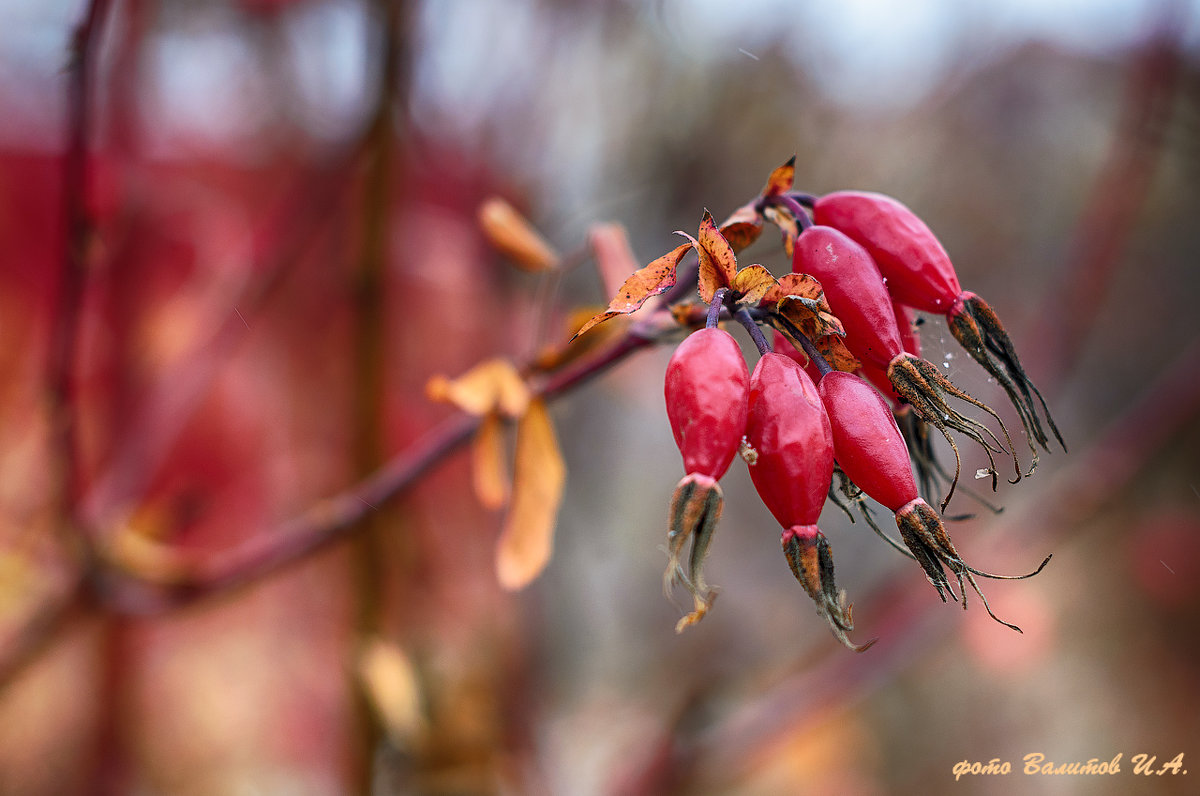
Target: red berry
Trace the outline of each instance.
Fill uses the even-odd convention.
[[[819,383],[818,390],[830,420],[835,457],[844,472],[860,489],[893,512],[918,496],[906,444],[891,412],[880,395],[867,383],[855,375],[841,372],[829,372]]]
[[[879,271],[886,281],[888,291],[900,302],[919,310],[945,314],[962,291],[949,255],[926,224],[902,203],[883,194],[853,191],[841,191],[821,197],[814,205],[814,223],[836,228],[864,247],[875,261]]]
[[[809,377],[797,363],[782,354],[768,353],[761,357],[750,380],[750,403],[746,437],[756,456],[749,469],[752,480],[764,503],[783,527],[811,525],[816,523],[829,490],[834,462],[830,425],[816,388]]]
[[[717,479],[724,475],[737,451],[746,427],[750,376],[742,352],[732,336],[720,329],[708,328],[694,332],[677,347],[667,367],[664,390],[669,421],[687,473],[698,473]]]
[[[814,225],[806,229],[798,238],[794,246],[793,272],[810,274],[820,282],[833,313],[840,319],[846,332],[845,344],[859,360],[873,363],[884,369],[903,351],[901,339],[892,302],[878,269],[867,251],[840,231],[827,226]]]

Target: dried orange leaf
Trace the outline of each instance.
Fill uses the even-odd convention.
[[[552,549],[554,527],[565,481],[565,469],[552,423],[542,401],[536,398],[530,403],[527,411],[520,421],[517,433],[515,473],[512,504],[497,546],[497,575],[502,586],[510,590],[520,589],[537,577],[548,562]]]
[[[606,295],[615,295],[628,275],[638,269],[640,264],[633,254],[624,225],[616,223],[599,223],[591,226],[588,235],[589,244],[595,258],[596,266],[604,285]]]
[[[793,256],[795,242],[800,234],[799,223],[793,214],[785,209],[775,205],[771,205],[764,208],[763,212],[764,216],[778,227],[781,231],[785,252],[789,258]]]
[[[721,226],[719,231],[735,252],[740,252],[755,242],[760,235],[763,228],[761,220],[756,217],[755,221],[738,222]]]
[[[744,268],[737,272],[733,280],[732,290],[742,294],[737,303],[749,306],[757,306],[768,293],[777,288],[777,283],[774,277],[763,265],[754,264]]]
[[[799,297],[823,301],[823,291],[819,281],[806,274],[788,273],[776,280],[776,286],[761,298],[761,304],[773,306],[786,297]],[[828,309],[826,305],[823,309]]]
[[[738,208],[728,217],[724,220],[720,226],[722,233],[725,234],[726,228],[741,224],[749,224],[753,226],[761,226],[762,220],[758,208],[758,198]]]
[[[473,484],[476,495],[484,507],[493,510],[501,508],[507,503],[510,487],[510,480],[508,471],[503,421],[497,413],[493,412],[484,416],[474,438],[472,450],[472,464]]]
[[[846,372],[855,372],[861,368],[861,364],[847,348],[842,337],[835,334],[831,334],[813,338],[814,346],[834,369]]]
[[[676,268],[692,245],[683,244],[634,273],[626,279],[611,301],[607,310],[594,316],[575,333],[576,338],[598,324],[618,315],[631,313],[640,308],[647,300],[668,290],[676,284]]]
[[[482,416],[494,411],[499,411],[506,416],[515,417],[522,415],[530,399],[530,392],[520,374],[510,362],[500,359],[493,359],[481,363],[456,379],[451,380],[441,375],[433,376],[426,385],[427,396],[432,400],[454,404],[469,414]]]
[[[713,294],[718,287],[730,287],[737,271],[736,257],[732,247],[717,228],[710,213],[705,211],[697,234],[698,250],[700,257],[699,280],[701,298],[707,303],[711,303]]]
[[[839,320],[828,312],[828,306],[824,300],[823,295],[816,299],[797,295],[788,295],[779,301],[776,308],[777,313],[785,318],[810,339],[828,335],[844,336],[844,330]]]
[[[185,580],[193,574],[189,561],[177,548],[165,543],[158,538],[159,530],[157,526],[163,519],[159,510],[137,512],[126,522],[120,525],[108,541],[103,554],[112,565],[149,583],[170,584]]]
[[[425,725],[421,704],[421,690],[416,670],[405,653],[396,645],[374,637],[363,644],[358,657],[357,672],[368,701],[378,715],[392,742],[400,748],[409,747],[424,731]]]
[[[794,154],[789,161],[772,172],[762,192],[762,196],[766,197],[779,195],[792,189],[794,181],[796,156]]]
[[[560,256],[513,206],[502,198],[492,197],[482,204],[478,212],[479,224],[488,242],[524,270],[541,271],[556,268],[561,260]]]
[[[533,366],[536,370],[545,372],[556,370],[624,333],[630,320],[628,316],[619,317],[606,324],[597,332],[580,338],[572,338],[573,333],[599,310],[597,306],[592,305],[571,310],[564,325],[565,334],[561,342],[549,344],[540,350],[534,359]]]

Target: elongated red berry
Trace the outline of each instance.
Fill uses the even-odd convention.
[[[800,234],[794,245],[793,272],[810,274],[819,281],[832,310],[844,326],[846,347],[861,361],[870,362],[886,370],[894,358],[904,352],[891,298],[878,269],[867,250],[836,229],[827,226],[813,225]]]
[[[887,290],[901,303],[919,310],[941,314],[947,313],[962,290],[948,254],[926,224],[902,203],[883,194],[857,191],[840,191],[820,197],[813,207],[815,223],[836,228],[860,244],[869,252],[887,283]]]
[[[870,385],[854,374],[833,371],[824,376],[817,387],[830,420],[835,456],[840,467],[860,489],[893,512],[918,497],[907,446],[892,414],[881,397]]]
[[[746,427],[750,376],[742,353],[731,334],[716,328],[706,328],[693,333],[677,347],[667,367],[664,388],[668,418],[687,473],[698,473],[717,479],[724,475],[737,451]]]
[[[947,252],[926,224],[902,203],[883,194],[844,190],[821,197],[814,204],[814,223],[835,227],[863,246],[874,260],[890,294],[899,302],[919,310],[945,315],[952,335],[1008,394],[1026,430],[1034,456],[1030,473],[1038,462],[1034,441],[1048,450],[1049,437],[1043,427],[1039,411],[1062,448],[1066,447],[1042,396],[1026,374],[1015,349],[999,317],[981,297],[962,289]]]
[[[754,462],[748,468],[755,487],[767,507],[783,528],[816,524],[830,487],[834,460],[830,425],[815,386],[801,367],[793,360],[781,354],[767,353],[761,357],[750,380],[750,401],[746,437],[754,453]]]

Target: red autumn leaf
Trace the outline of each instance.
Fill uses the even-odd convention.
[[[594,316],[575,333],[576,338],[598,324],[618,315],[631,313],[638,309],[650,298],[668,290],[676,284],[676,268],[692,245],[683,244],[629,276],[611,301],[607,310]]]

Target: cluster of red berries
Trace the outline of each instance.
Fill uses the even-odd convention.
[[[752,317],[729,290],[715,291],[706,327],[689,335],[675,351],[666,370],[665,393],[668,416],[687,473],[674,492],[670,506],[669,562],[663,585],[683,584],[694,597],[695,609],[680,621],[680,630],[703,617],[715,596],[702,577],[702,564],[723,506],[719,481],[739,452],[764,503],[783,528],[782,545],[791,569],[839,640],[857,651],[846,635],[854,628],[849,604],[834,582],[831,548],[816,523],[838,470],[852,485],[894,513],[905,551],[918,562],[942,598],[956,597],[945,570],[956,576],[965,606],[964,580],[988,605],[973,576],[997,577],[965,565],[946,532],[940,515],[918,491],[913,462],[928,463],[929,449],[903,433],[895,417],[913,415],[919,429],[932,424],[954,445],[948,429],[965,433],[989,451],[1012,453],[1019,481],[1022,474],[1006,430],[1000,425],[1007,446],[981,422],[958,413],[944,401],[950,395],[998,415],[959,389],[921,357],[907,308],[946,315],[952,333],[1009,394],[1032,443],[1046,447],[1048,439],[1036,410],[1040,407],[1054,436],[1063,442],[1039,394],[1028,380],[997,317],[978,296],[962,290],[948,256],[925,224],[899,202],[876,193],[840,192],[817,198],[798,193],[770,197],[790,208],[797,233],[792,241],[793,271],[817,278],[830,308],[845,329],[844,343],[862,366],[858,373],[835,371],[793,327],[787,337],[776,331],[773,352],[756,324],[771,317]],[[744,323],[762,354],[751,375],[735,338],[717,326],[723,311]],[[684,547],[692,541],[685,566]]]

